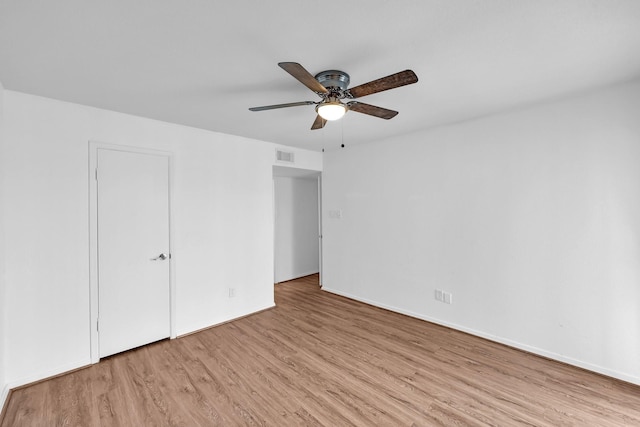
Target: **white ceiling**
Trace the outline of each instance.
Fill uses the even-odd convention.
[[[93,1],[81,0],[0,0],[0,81],[8,89],[251,138],[317,150],[372,141],[465,120],[640,77],[640,0],[357,0],[334,2],[314,0],[236,0],[232,1],[180,0]],[[353,86],[409,68],[418,74],[419,83],[362,98],[364,102],[399,111],[400,115],[388,121],[350,111],[341,122],[329,123],[323,130],[309,131],[315,116],[313,105],[260,112],[250,112],[247,107],[308,100],[317,101],[318,97],[276,65],[282,61],[299,62],[313,74],[330,68],[349,72]]]

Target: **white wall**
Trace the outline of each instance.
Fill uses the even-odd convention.
[[[5,327],[6,323],[5,318],[7,307],[5,296],[5,252],[4,248],[5,244],[4,227],[4,161],[5,157],[4,148],[4,88],[0,81],[0,411],[4,404],[8,391],[8,387],[5,378],[5,354],[6,348],[5,337],[6,331]]]
[[[323,178],[324,289],[483,336],[619,378],[640,384],[640,166],[640,82],[589,94],[378,143],[325,153]],[[451,306],[434,300],[435,288],[454,294]],[[342,219],[329,218],[328,212],[342,209]]]
[[[318,215],[318,183],[317,178],[274,177],[275,229],[275,282],[277,283],[319,272],[319,245],[318,238],[319,234]]]
[[[5,340],[5,383],[15,386],[88,364],[90,360],[89,289],[89,197],[88,140],[170,151],[174,153],[173,222],[175,240],[172,249],[176,274],[177,303],[176,324],[179,335],[273,306],[273,222],[272,175],[276,145],[248,139],[190,128],[9,91],[5,91],[5,144],[3,153],[5,190],[1,200],[4,211],[6,248],[5,303],[3,310],[7,324]],[[309,164],[321,164],[321,154],[296,149],[296,157]],[[236,298],[228,298],[228,287],[236,288]]]

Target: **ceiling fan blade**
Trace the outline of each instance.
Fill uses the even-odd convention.
[[[266,106],[254,107],[249,108],[250,111],[261,111],[275,109],[291,107],[299,106],[316,104],[316,102],[310,101],[301,101],[303,102],[299,102],[280,104],[270,105]]]
[[[327,93],[328,91],[325,87],[316,80],[314,76],[309,73],[303,66],[298,63],[294,62],[279,62],[278,65],[307,87],[314,92],[319,93]]]
[[[319,115],[318,114],[311,128],[311,130],[313,130],[320,129],[324,127],[327,121],[327,120],[324,119]]]
[[[351,102],[347,103],[349,110],[373,116],[385,119],[390,119],[396,116],[399,112],[367,104],[356,101]]]
[[[418,78],[412,70],[406,70],[357,86],[349,89],[349,92],[353,98],[357,98],[402,86],[412,84],[417,82]]]

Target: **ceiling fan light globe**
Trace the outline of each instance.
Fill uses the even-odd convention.
[[[339,102],[328,102],[318,105],[316,108],[317,113],[324,119],[328,121],[332,121],[341,119],[345,114],[347,110],[346,106]]]

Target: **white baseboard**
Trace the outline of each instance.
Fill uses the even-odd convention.
[[[329,288],[323,287],[322,290],[371,305],[443,326],[515,348],[590,371],[630,383],[640,385],[640,377],[630,375],[614,370],[589,363],[525,344],[470,328],[427,316],[407,310],[363,298]]]
[[[8,384],[5,384],[0,392],[0,424],[2,421],[4,413],[5,405],[7,402],[7,398],[9,394],[10,388]]]
[[[53,369],[35,373],[31,375],[7,382],[9,383],[5,386],[9,389],[13,389],[41,381],[82,368],[86,367],[92,364],[90,358],[59,366]]]
[[[276,307],[275,302],[272,302],[267,305],[256,308],[252,310],[245,314],[236,316],[225,320],[195,328],[190,328],[183,332],[177,334],[176,338],[180,338],[197,333],[219,326],[262,312]]]

